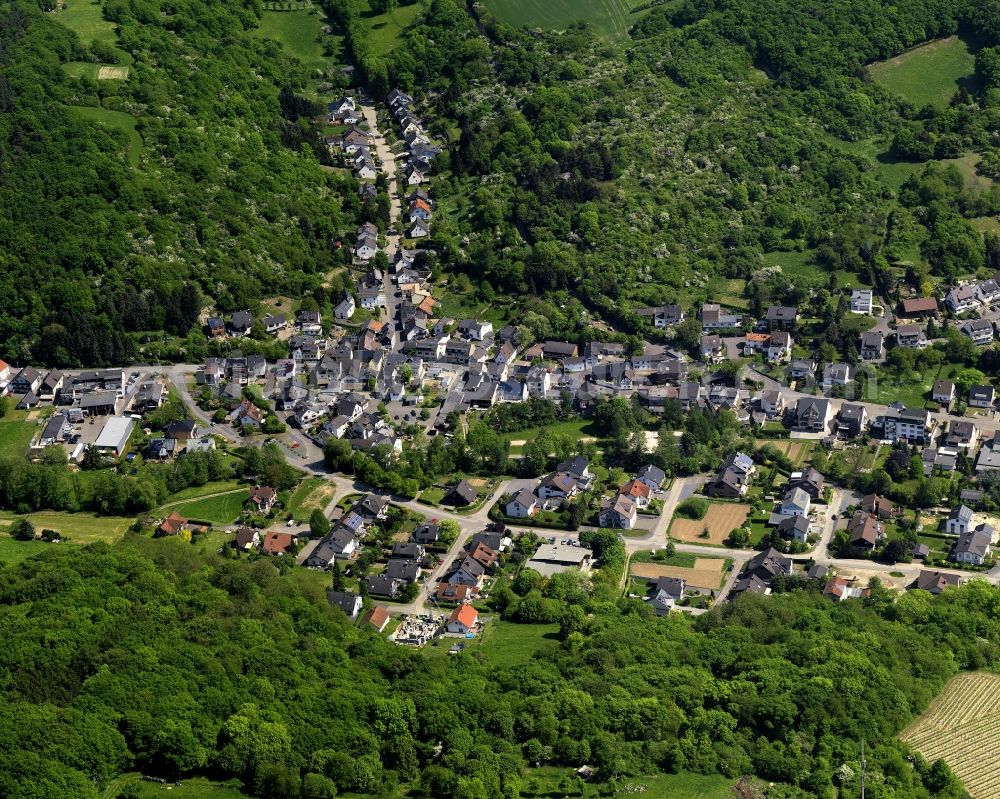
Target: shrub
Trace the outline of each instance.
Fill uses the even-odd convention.
[[[685,500],[678,505],[676,511],[676,515],[684,518],[697,520],[704,518],[709,506],[709,502],[703,498],[692,497]]]

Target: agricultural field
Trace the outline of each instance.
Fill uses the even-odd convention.
[[[900,734],[900,738],[930,761],[942,758],[960,779],[973,799],[994,799],[1000,795],[1000,752],[994,744],[1000,737],[1000,675],[977,672],[957,675],[934,700],[921,716]]]
[[[626,0],[540,0],[486,0],[485,5],[498,19],[515,27],[523,27],[562,30],[574,22],[587,21],[596,33],[610,39],[620,39],[626,37],[631,26],[639,19],[640,15],[631,13],[631,9],[639,4]]]
[[[138,165],[143,147],[142,139],[136,128],[136,119],[128,113],[89,106],[66,106],[71,113],[79,118],[122,131],[126,138],[126,157],[133,166]]]
[[[259,28],[252,32],[257,38],[269,38],[278,42],[286,53],[298,59],[309,69],[326,69],[329,65],[329,60],[324,54],[324,49],[320,39],[324,22],[318,7],[309,10],[276,11],[272,10],[264,10]]]
[[[749,507],[744,504],[728,503],[712,503],[703,519],[695,520],[675,517],[671,524],[669,532],[671,537],[681,541],[717,545],[721,546],[732,531],[743,525],[749,513]],[[708,535],[703,534],[707,529]]]
[[[669,577],[682,578],[692,587],[710,590],[718,589],[722,584],[725,573],[725,560],[721,558],[695,558],[691,567],[666,565],[654,563],[633,563],[630,570],[632,578],[639,578],[643,580],[654,580],[660,577]]]
[[[972,75],[974,68],[974,56],[966,42],[956,36],[933,41],[907,51],[896,57],[872,64],[868,70],[876,82],[919,107],[930,105],[940,110],[946,108],[963,80]]]

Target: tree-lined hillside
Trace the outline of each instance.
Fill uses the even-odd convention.
[[[289,101],[305,74],[302,66],[281,53],[277,45],[248,36],[261,14],[258,2],[216,3],[185,0],[179,3],[108,2],[103,11],[116,27],[118,44],[132,59],[127,79],[94,81],[88,73],[75,78],[61,65],[116,56],[80,39],[54,15],[17,3],[0,8],[0,245],[3,261],[0,278],[4,312],[0,317],[0,356],[13,363],[34,360],[57,365],[95,365],[127,362],[138,357],[139,332],[160,330],[183,339],[196,325],[201,302],[214,301],[224,311],[254,306],[261,297],[282,293],[300,296],[321,285],[325,273],[341,262],[330,245],[354,219],[342,207],[350,194],[342,179],[320,169],[318,141],[295,118],[310,109]],[[143,145],[136,164],[126,133],[99,121],[121,112],[132,117]]]

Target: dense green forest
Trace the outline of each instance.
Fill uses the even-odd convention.
[[[144,331],[162,331],[182,338],[195,329],[203,297],[213,300],[222,311],[254,306],[261,297],[284,293],[299,297],[321,286],[324,274],[342,261],[331,245],[353,221],[357,200],[343,178],[319,169],[323,148],[298,118],[316,108],[293,93],[307,75],[302,65],[282,54],[276,43],[250,37],[260,15],[260,2],[135,2],[106,2],[105,15],[114,23],[119,47],[132,58],[127,80],[95,81],[88,75],[73,78],[60,65],[76,61],[94,62],[117,57],[115,49],[84,42],[55,15],[24,4],[0,4],[0,288],[0,356],[11,362],[39,361],[59,365],[122,363],[138,357]],[[138,160],[130,161],[126,134],[74,112],[80,109],[131,114],[142,145]]]
[[[931,768],[892,737],[958,669],[998,666],[1000,592],[981,583],[935,598],[918,591],[891,603],[879,589],[868,603],[831,604],[813,591],[742,600],[696,619],[680,615],[657,619],[639,601],[615,599],[613,587],[589,593],[569,574],[548,581],[519,601],[559,606],[560,633],[528,660],[497,666],[486,655],[413,652],[354,627],[318,591],[302,590],[267,562],[202,558],[182,542],[131,538],[113,549],[103,545],[46,553],[0,573],[0,619],[7,641],[0,658],[3,707],[0,713],[0,793],[7,797],[96,797],[112,777],[128,769],[168,777],[201,773],[243,779],[248,791],[262,797],[333,797],[338,791],[387,796],[406,783],[415,797],[516,798],[534,763],[598,767],[603,781],[662,770],[758,776],[778,784],[768,796],[832,798],[834,781],[855,796],[859,739],[869,742],[869,787],[881,797],[959,797],[962,792],[941,763]]]

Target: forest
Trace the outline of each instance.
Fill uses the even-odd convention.
[[[977,582],[935,598],[913,591],[894,602],[876,585],[869,600],[833,605],[808,587],[773,597],[747,597],[695,619],[679,614],[656,619],[639,600],[620,599],[614,585],[589,588],[569,574],[500,591],[497,602],[517,602],[526,617],[552,602],[559,607],[557,639],[543,644],[528,661],[498,666],[482,655],[411,651],[358,628],[329,606],[319,587],[302,588],[269,563],[201,555],[183,542],[132,537],[117,545],[50,551],[0,573],[0,617],[7,642],[0,655],[3,701],[0,717],[0,793],[7,797],[95,797],[122,771],[172,778],[200,774],[241,780],[247,792],[260,797],[332,797],[342,792],[386,797],[407,786],[411,796],[512,799],[530,782],[532,765],[594,766],[604,783],[658,771],[757,776],[776,784],[767,796],[830,799],[835,787],[856,796],[860,739],[868,741],[869,787],[881,797],[958,799],[963,792],[943,763],[928,764],[893,737],[958,670],[998,666],[1000,591]]]
[[[249,36],[260,15],[260,4],[251,0],[221,4],[191,0],[169,3],[108,1],[104,14],[114,23],[119,47],[133,59],[126,80],[96,81],[87,75],[74,77],[62,68],[67,62],[93,62],[115,55],[86,42],[59,21],[60,16],[20,2],[0,4],[0,249],[3,253],[0,271],[0,357],[12,363],[36,362],[61,366],[123,364],[141,357],[145,341],[172,338],[202,340],[199,312],[210,301],[222,312],[256,307],[261,298],[283,293],[298,297],[321,289],[325,274],[344,262],[332,244],[353,223],[358,207],[353,181],[320,169],[325,147],[298,119],[316,106],[294,102],[294,89],[304,82],[305,69],[271,42]],[[131,114],[143,145],[137,163],[128,160],[126,135],[75,113],[78,108]]]

